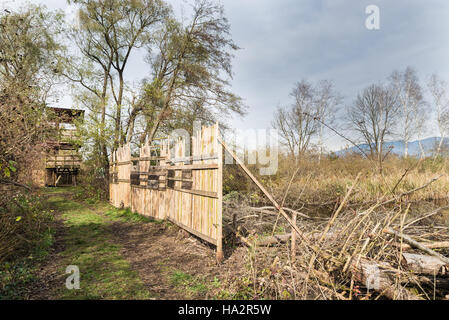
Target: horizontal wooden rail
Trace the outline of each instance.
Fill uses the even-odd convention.
[[[196,195],[201,196],[212,198],[217,198],[218,200],[218,194],[215,192],[204,191],[198,190],[193,190],[178,188],[173,188],[167,187],[175,191],[187,193]]]
[[[167,219],[173,223],[184,229],[198,237],[206,241],[215,245],[217,245],[217,240],[213,239],[212,238],[193,229],[188,226],[185,225],[180,222],[168,217]]]
[[[119,166],[123,165],[127,165],[132,164],[132,161],[126,161],[122,162],[114,162],[110,163],[110,166],[115,165]]]
[[[165,191],[166,189],[166,187],[165,186],[161,187],[160,186],[156,186],[152,187],[154,186],[140,185],[132,185],[131,183],[131,188],[146,189],[154,190],[159,191]]]
[[[154,156],[152,157],[135,157],[131,158],[131,161],[151,161],[160,160],[164,160],[167,158],[165,157]]]
[[[219,158],[217,154],[212,154],[214,155],[202,156],[191,156],[182,158],[178,158],[170,159],[169,161],[172,163],[189,162],[193,161],[210,160],[215,160]]]
[[[189,182],[193,182],[193,180],[191,179],[175,178],[167,178],[167,180],[174,181]]]
[[[166,174],[166,172],[157,171],[153,172],[153,171],[148,172],[140,171],[133,171],[132,170],[131,175],[148,175],[161,176],[165,176]]]
[[[214,169],[218,169],[218,164],[196,164],[192,165],[176,166],[174,166],[164,167],[168,170],[203,170]]]
[[[111,168],[109,172],[119,172],[111,175],[110,196],[112,204],[116,207],[130,207],[132,211],[158,219],[169,219],[191,233],[217,246],[217,260],[222,261],[222,188],[223,150],[222,146],[218,141],[219,132],[217,123],[209,127],[203,126],[200,130],[196,130],[191,138],[189,153],[186,139],[168,139],[155,146],[143,145],[136,153],[132,152],[130,143],[119,147],[112,155],[110,161]]]

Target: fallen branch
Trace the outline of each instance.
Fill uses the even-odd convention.
[[[430,249],[418,242],[414,240],[409,236],[404,234],[402,234],[390,228],[384,229],[384,233],[385,232],[403,239],[404,243],[405,242],[414,248],[422,250],[422,251],[427,253],[432,256],[439,258],[439,259],[447,264],[449,264],[449,258],[446,257]]]
[[[277,213],[275,212],[267,211],[270,210],[276,210],[276,208],[272,206],[267,206],[263,207],[250,207],[250,209],[257,211],[259,211],[264,213],[277,215]],[[310,219],[310,216],[286,207],[282,207],[283,210],[287,211],[302,217]]]
[[[438,242],[427,243],[423,243],[421,244],[427,248],[432,249],[449,248],[449,241],[436,241]],[[402,247],[403,250],[408,250],[412,249],[412,246],[404,243],[403,242]],[[393,245],[397,247],[400,247],[401,245],[400,243],[394,243]]]
[[[402,253],[403,256],[410,271],[421,274],[438,275],[446,275],[449,265],[436,257],[417,254],[407,253]]]
[[[382,206],[389,204],[398,200],[415,192],[425,188],[443,176],[441,175],[439,176],[434,178],[429,181],[425,184],[421,186],[411,190],[403,193],[394,198],[381,202],[379,202],[368,209],[360,213],[359,214],[359,215],[363,215],[371,213],[373,211],[379,207]]]
[[[406,224],[404,228],[405,229],[414,224],[420,221],[433,215],[437,214],[443,210],[445,210],[449,208],[449,206],[446,206],[438,208],[437,209],[429,213],[424,215],[424,216],[418,218]]]
[[[28,186],[27,185],[12,181],[11,181],[0,179],[0,184],[8,185],[12,185],[24,188],[28,190],[28,191],[32,191],[32,189]]]
[[[368,289],[374,290],[390,299],[409,300],[422,300],[422,298],[412,293],[405,288],[399,285],[395,285],[384,268],[387,264],[382,265],[373,261],[371,261],[365,258],[361,258],[358,263],[354,259],[349,270],[356,281],[365,285]]]

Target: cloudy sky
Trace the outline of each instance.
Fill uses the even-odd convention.
[[[433,72],[449,80],[449,1],[444,0],[233,0],[222,0],[231,27],[234,40],[242,49],[235,54],[233,90],[243,98],[249,109],[246,117],[233,119],[231,123],[236,128],[269,128],[275,107],[289,103],[289,93],[294,83],[302,79],[314,81],[325,79],[333,80],[337,88],[345,98],[345,103],[349,104],[360,90],[370,84],[382,81],[395,69],[403,69],[409,65],[414,67],[423,81]],[[134,53],[127,75],[136,82],[146,76],[148,69],[143,62],[141,53]],[[380,10],[380,30],[368,30],[365,26],[365,8],[369,5],[377,5]],[[72,12],[64,0],[34,0],[30,2],[45,4],[50,9],[61,9]],[[336,137],[329,134],[327,146],[334,151],[346,144]],[[179,12],[185,12],[188,7],[183,0],[172,0],[173,7]],[[1,0],[0,8],[14,7],[22,1]],[[428,135],[436,135],[435,130],[430,129]],[[65,98],[62,103],[70,104],[70,99]]]

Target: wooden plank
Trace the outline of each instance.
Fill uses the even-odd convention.
[[[151,156],[149,157],[133,157],[132,156],[131,161],[150,161],[163,160],[167,159],[165,157]]]
[[[165,176],[166,174],[166,172],[161,172],[163,171],[158,172],[154,172],[152,171],[148,172],[138,171],[132,171],[131,174],[134,175],[145,175],[149,176],[147,175],[160,176]]]
[[[177,166],[171,166],[165,168],[168,170],[202,170],[217,169],[219,168],[218,164],[193,164],[191,165],[186,165],[175,167]]]
[[[176,158],[172,160],[169,161],[172,163],[180,163],[196,161],[203,160],[218,160],[220,155],[214,154],[211,155],[197,156],[198,157],[193,156]]]
[[[168,178],[166,179],[170,181],[174,181],[189,182],[193,182],[193,180],[192,179],[178,178]]]
[[[180,222],[174,219],[169,217],[168,220],[175,224],[191,233],[200,238],[215,245],[217,245],[217,241],[214,239],[204,234],[199,232],[188,226],[183,224]]]
[[[222,221],[222,213],[223,191],[222,192],[223,184],[223,148],[219,141],[219,126],[217,121],[216,126],[216,138],[215,142],[217,147],[218,157],[217,187],[218,198],[217,205],[217,225],[218,225],[216,238],[217,244],[217,252],[216,257],[218,262],[220,263],[223,261],[224,257],[222,239],[222,228],[223,230]]]
[[[179,192],[188,193],[204,197],[209,198],[213,198],[218,199],[218,194],[215,192],[204,191],[196,190],[191,190],[179,188],[174,187],[176,188],[172,188],[172,190],[179,191]]]

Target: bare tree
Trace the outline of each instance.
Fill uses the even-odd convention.
[[[405,146],[404,157],[408,157],[408,145],[411,139],[417,135],[424,125],[425,118],[420,117],[423,111],[423,107],[425,106],[422,94],[422,90],[415,70],[411,67],[407,67],[404,72],[394,71],[390,77],[391,84],[395,94],[398,96],[398,101],[400,104],[400,121],[398,121],[399,131],[400,136],[403,141]]]
[[[418,143],[420,150],[420,157],[422,160],[425,156],[425,151],[422,142],[422,140],[427,129],[428,121],[428,114],[423,110],[429,110],[430,108],[428,102],[424,101],[421,108],[420,112],[418,112],[415,116],[416,134],[417,132]]]
[[[316,93],[311,83],[304,80],[302,81],[297,83],[290,94],[294,101],[289,107],[279,107],[275,114],[272,126],[279,131],[280,136],[292,156],[298,161],[300,155],[306,152],[310,146],[311,138],[318,133],[318,124],[313,118],[319,116],[316,100]]]
[[[427,84],[430,93],[433,99],[433,103],[435,108],[437,119],[437,123],[440,135],[440,141],[435,155],[435,159],[440,153],[446,134],[449,130],[449,104],[448,83],[444,80],[440,79],[438,75],[433,74],[430,78]]]
[[[372,159],[377,159],[379,172],[382,173],[382,165],[384,158],[384,147],[385,139],[393,133],[393,129],[396,123],[400,110],[400,105],[397,96],[392,88],[381,85],[372,85],[367,88],[359,95],[354,103],[348,110],[350,123],[353,129],[358,132],[369,148]]]
[[[323,152],[323,136],[325,128],[323,123],[330,125],[332,125],[335,119],[335,114],[337,113],[337,109],[342,100],[341,95],[335,91],[334,86],[332,82],[328,80],[319,81],[315,89],[315,96],[316,110],[317,114],[321,121],[318,123],[319,129],[318,128],[319,161],[320,162]]]

